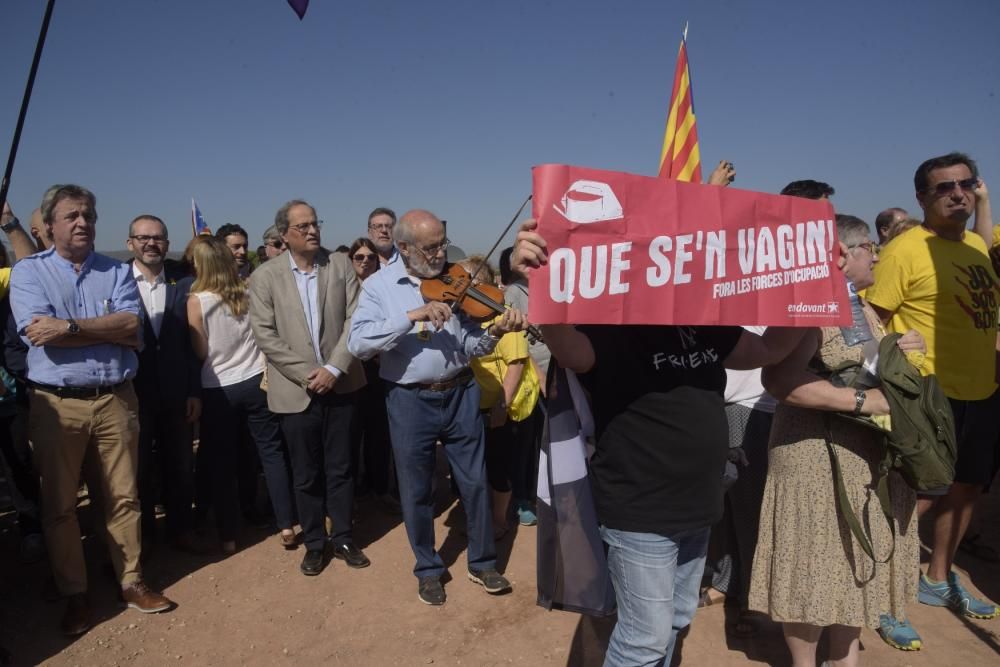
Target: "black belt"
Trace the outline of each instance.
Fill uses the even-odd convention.
[[[401,384],[397,385],[405,388],[426,390],[433,391],[445,391],[466,383],[474,377],[471,369],[465,368],[458,374],[450,379],[431,383],[419,383]]]
[[[91,400],[97,399],[101,396],[114,392],[117,388],[121,387],[125,382],[117,383],[119,384],[91,387],[79,387],[57,386],[32,381],[28,381],[27,385],[38,391],[42,391],[48,393],[64,398]]]

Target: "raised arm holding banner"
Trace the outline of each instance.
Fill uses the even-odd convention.
[[[817,201],[564,165],[543,165],[533,168],[533,214],[548,245],[549,262],[530,273],[530,321],[539,324],[565,323],[808,326],[848,326],[851,320],[845,283],[837,266],[838,246],[832,206],[826,201]]]

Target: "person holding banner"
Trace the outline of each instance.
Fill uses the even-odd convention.
[[[597,449],[591,459],[591,476],[598,519],[618,606],[618,620],[610,638],[605,666],[669,664],[678,632],[689,625],[697,608],[710,527],[722,517],[722,475],[728,452],[728,434],[723,399],[727,368],[748,369],[779,362],[804,335],[804,330],[772,327],[762,337],[735,326],[614,325],[574,325],[567,323],[540,326],[554,360],[562,367],[575,372],[591,395]],[[517,236],[512,269],[526,275],[548,261],[548,247],[534,219],[524,222]]]

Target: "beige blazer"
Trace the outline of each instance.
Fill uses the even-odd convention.
[[[283,253],[261,265],[249,278],[250,319],[256,342],[267,358],[268,404],[272,413],[287,414],[302,412],[308,407],[312,396],[306,391],[308,373],[323,365],[317,362],[306,316],[287,254]],[[348,352],[347,345],[351,316],[357,303],[359,283],[346,255],[321,250],[317,257],[317,305],[321,316],[319,348],[325,364],[330,364],[343,371],[333,389],[338,394],[353,392],[366,384],[364,372],[360,362]]]

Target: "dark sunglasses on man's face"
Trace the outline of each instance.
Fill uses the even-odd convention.
[[[973,191],[978,185],[978,177],[971,177],[966,179],[943,181],[936,184],[931,189],[936,196],[943,196],[951,193],[957,187],[964,191]]]
[[[280,250],[283,249],[284,245],[283,242],[279,241],[276,241],[269,243],[270,247]]]

